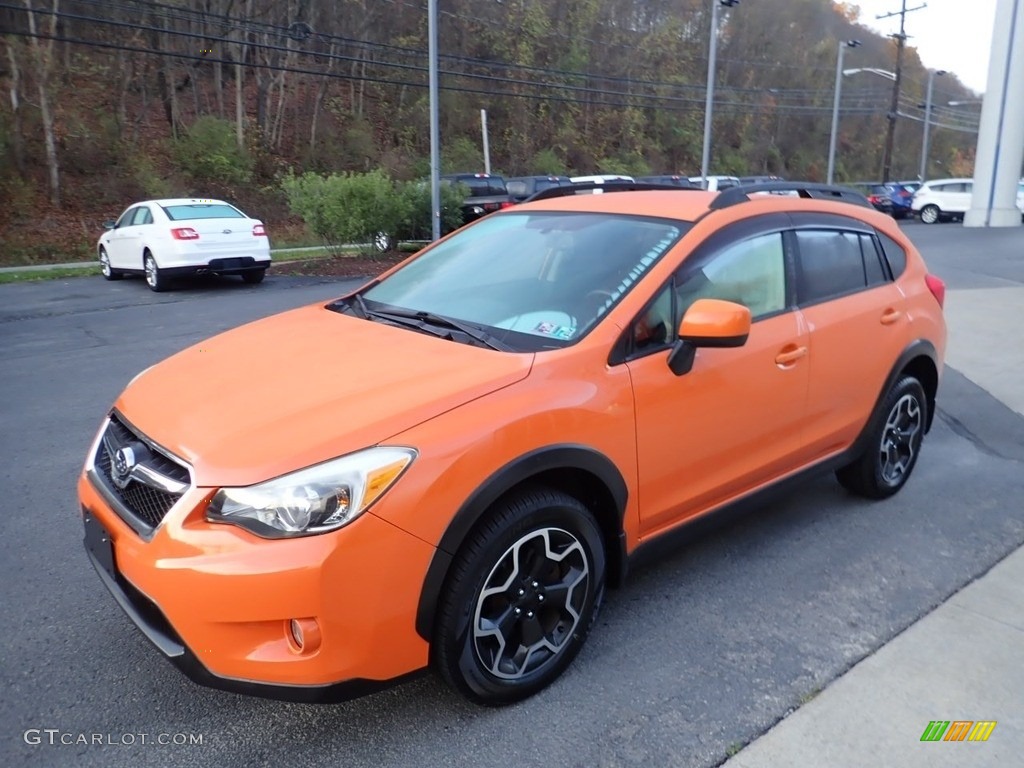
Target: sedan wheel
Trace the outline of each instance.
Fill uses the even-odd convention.
[[[99,252],[99,261],[102,275],[107,280],[120,280],[124,274],[117,270],[114,270],[110,265],[109,257],[104,248],[101,248]]]
[[[922,222],[926,224],[933,224],[938,222],[940,211],[938,207],[934,205],[927,205],[921,210],[920,217]]]
[[[144,268],[146,283],[154,292],[161,292],[167,289],[167,279],[163,274],[156,262],[154,256],[147,250],[144,257]]]
[[[599,608],[604,589],[605,556],[600,532],[590,512],[575,498],[550,489],[538,488],[510,498],[496,507],[480,531],[463,548],[455,564],[443,597],[433,649],[434,661],[447,682],[472,701],[488,705],[507,704],[532,695],[556,679],[578,653]]]

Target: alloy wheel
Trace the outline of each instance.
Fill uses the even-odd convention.
[[[536,671],[557,657],[578,627],[586,598],[591,570],[585,548],[574,535],[562,529],[549,527],[529,532],[512,544],[499,559],[487,577],[476,604],[473,620],[472,643],[479,662],[493,676],[510,681],[519,679]]]
[[[880,469],[883,481],[894,486],[900,483],[913,464],[923,428],[923,413],[920,402],[912,394],[904,394],[892,407],[882,432],[880,448]]]

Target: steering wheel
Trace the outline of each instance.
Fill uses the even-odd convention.
[[[594,289],[585,294],[584,301],[585,306],[594,308],[593,311],[595,314],[603,307],[613,300],[615,296],[612,291],[604,289]]]

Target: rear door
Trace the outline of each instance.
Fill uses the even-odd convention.
[[[142,242],[146,225],[152,224],[153,219],[151,213],[146,205],[139,205],[131,208],[118,219],[117,225],[111,234],[110,244],[108,251],[111,267],[118,269],[142,269]]]
[[[797,302],[809,328],[809,384],[806,425],[809,448],[817,459],[849,446],[866,422],[892,368],[907,343],[909,324],[903,294],[893,281],[879,250],[873,229],[856,220],[827,214],[800,214],[793,217],[798,226],[792,235],[797,256]]]

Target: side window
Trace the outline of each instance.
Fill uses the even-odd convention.
[[[134,217],[139,209],[138,207],[133,207],[124,212],[119,218],[116,223],[115,228],[120,228],[130,226]]]
[[[798,304],[811,304],[829,298],[863,289],[867,283],[858,234],[833,231],[797,231],[796,236],[800,258],[800,265],[798,283]]]
[[[634,352],[648,351],[663,347],[675,340],[678,323],[674,323],[672,307],[672,284],[670,283],[659,292],[653,301],[640,315],[633,324],[632,333],[632,348]]]
[[[151,224],[153,220],[152,215],[148,208],[141,206],[137,208],[132,224],[137,225]]]
[[[695,272],[687,273],[686,266],[677,283],[677,304],[675,318],[677,325],[688,307],[699,298],[713,298],[731,301],[747,306],[751,310],[752,320],[786,309],[785,257],[781,233],[771,233],[735,243],[714,255]]]
[[[860,237],[860,242],[865,271],[867,286],[872,286],[888,282],[888,278],[873,237],[861,233]]]
[[[905,250],[896,241],[879,231],[878,235],[885,257],[888,262],[890,269],[894,279],[899,277],[905,270],[907,262],[907,256]]]

